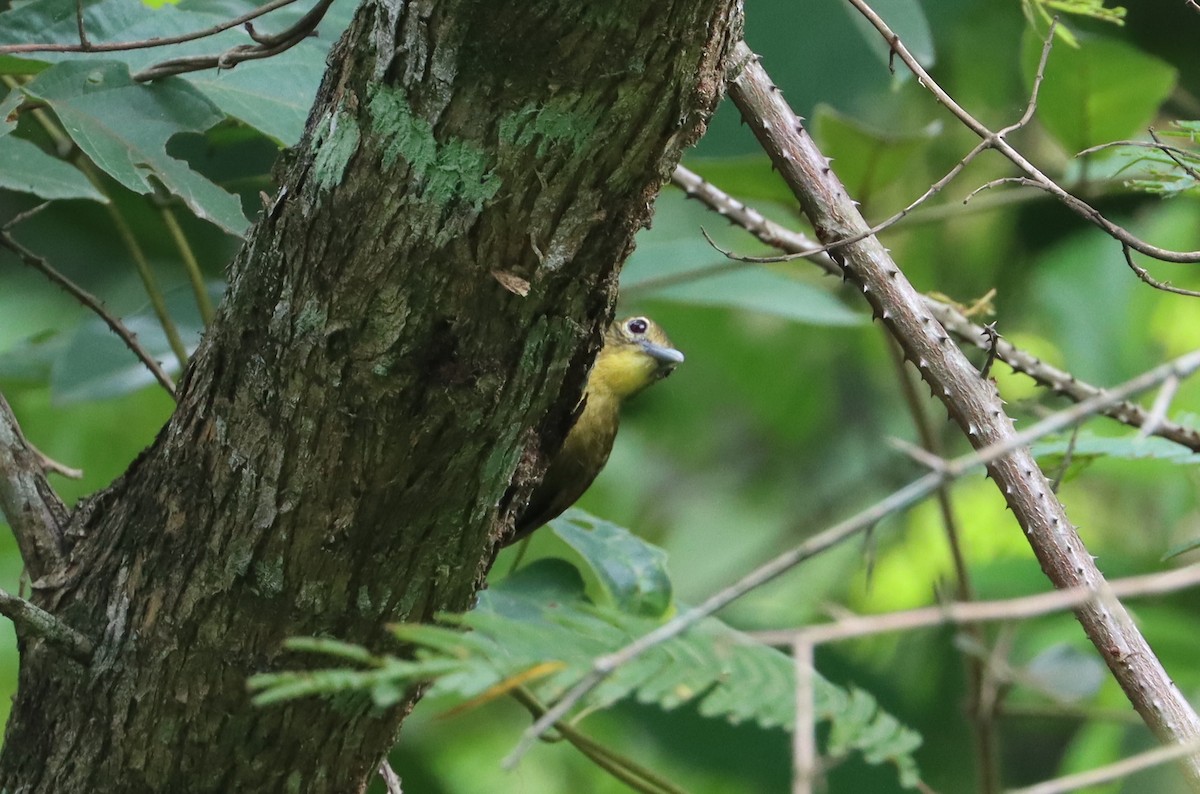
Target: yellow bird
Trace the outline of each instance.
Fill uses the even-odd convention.
[[[534,491],[526,508],[516,521],[514,533],[507,542],[511,543],[521,539],[559,515],[581,497],[607,462],[618,430],[620,407],[623,401],[669,375],[684,359],[683,353],[674,348],[664,332],[649,318],[637,316],[613,322],[606,332],[603,346],[590,373],[577,418],[570,430],[559,453],[551,462],[542,482]]]

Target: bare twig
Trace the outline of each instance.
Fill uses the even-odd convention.
[[[40,272],[100,318],[115,333],[154,376],[160,385],[174,398],[175,394],[175,385],[156,360],[143,348],[134,335],[120,320],[106,310],[98,298],[80,287],[56,269],[45,259],[32,252],[18,242],[6,230],[0,230],[0,245],[10,250],[28,266]]]
[[[273,11],[291,4],[297,0],[273,0],[251,11],[208,28],[190,33],[166,37],[155,37],[147,39],[105,43],[94,43],[89,41],[83,26],[82,12],[77,9],[80,44],[17,44],[0,46],[0,54],[16,54],[42,52],[87,53],[113,52],[152,48],[173,45],[208,37],[239,26]]]
[[[793,731],[793,757],[792,794],[812,794],[814,781],[820,773],[816,745],[815,671],[814,646],[797,635],[791,644],[795,679],[795,725]]]
[[[1160,747],[1131,756],[1120,761],[1087,772],[1066,776],[1027,787],[1009,790],[1008,794],[1062,794],[1118,780],[1139,771],[1186,757],[1200,751],[1200,740],[1166,747]]]
[[[25,565],[31,577],[36,580],[60,570],[64,558],[63,533],[68,511],[45,477],[41,457],[27,442],[7,401],[0,394],[0,507],[13,531]]]
[[[1171,293],[1192,297],[1200,297],[1200,292],[1177,287],[1168,282],[1161,281],[1151,276],[1147,269],[1136,263],[1129,245],[1122,245],[1122,252],[1127,265],[1136,274],[1140,280],[1156,289]]]
[[[271,57],[287,50],[299,43],[312,34],[334,0],[319,0],[315,6],[293,25],[278,34],[270,35],[257,34],[251,26],[247,29],[255,43],[248,45],[239,45],[215,55],[181,57],[167,60],[151,66],[133,75],[132,80],[143,82],[178,74],[211,68],[230,69],[242,62]]]
[[[402,787],[402,782],[400,778],[390,765],[386,757],[379,766],[378,773],[384,783],[386,794],[403,794]]]
[[[603,770],[641,794],[686,794],[686,792],[669,780],[585,735],[566,722],[559,722],[554,727],[560,736],[591,761]],[[524,707],[536,718],[541,717],[546,711],[545,707],[526,687],[518,686],[510,692],[514,699]]]
[[[875,27],[895,54],[916,75],[919,84],[927,90],[965,126],[1009,160],[1029,179],[1027,183],[1052,195],[1071,210],[1115,239],[1139,252],[1165,262],[1186,263],[1200,262],[1200,251],[1176,252],[1147,243],[1117,224],[1109,220],[1098,210],[1061,187],[1019,152],[1003,138],[1004,131],[994,132],[980,122],[954,100],[928,73],[908,50],[898,36],[868,4],[865,0],[848,0],[852,5]]]
[[[1025,430],[972,453],[946,462],[941,470],[928,473],[854,516],[811,537],[807,541],[776,557],[697,605],[617,651],[596,659],[591,670],[572,687],[524,734],[521,742],[505,761],[506,767],[514,765],[538,737],[569,712],[584,697],[616,670],[647,651],[685,631],[694,624],[806,560],[874,525],[883,519],[922,500],[944,484],[960,477],[980,465],[989,465],[1040,438],[1071,426],[1097,412],[1106,405],[1154,386],[1171,376],[1186,377],[1200,368],[1200,351],[1195,351],[1154,369],[1132,380],[1040,421]]]
[[[214,309],[203,279],[199,264],[191,246],[171,207],[164,205],[159,208],[164,222],[185,266],[202,321],[206,327],[211,324],[214,313]]]
[[[86,31],[83,16],[83,0],[76,0],[76,18],[78,35],[81,47],[86,48],[90,46],[90,43]]]
[[[1084,586],[1003,600],[944,603],[915,609],[876,615],[856,615],[842,613],[835,622],[796,629],[752,632],[750,636],[767,644],[781,646],[790,645],[799,640],[816,646],[881,634],[947,625],[967,625],[975,623],[1022,620],[1064,612],[1090,602],[1162,595],[1200,586],[1200,564],[1173,570],[1112,580],[1098,589]]]
[[[93,643],[84,635],[64,623],[58,618],[26,600],[0,590],[0,613],[13,620],[17,635],[26,640],[40,638],[62,651],[72,658],[83,663],[90,661],[93,651]]]

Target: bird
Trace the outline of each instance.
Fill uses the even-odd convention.
[[[527,505],[515,522],[513,534],[506,540],[505,545],[521,540],[562,513],[579,499],[603,468],[611,452],[619,424],[619,411],[623,402],[671,374],[685,358],[658,325],[643,315],[613,321],[606,330],[604,342],[591,371],[573,423],[560,450],[550,462],[543,480],[534,490]]]

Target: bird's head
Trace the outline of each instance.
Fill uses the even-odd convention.
[[[646,317],[636,316],[614,321],[606,331],[604,345],[598,356],[589,380],[588,391],[604,390],[621,400],[637,393],[670,374],[678,364],[684,361],[684,355],[675,348],[660,327]]]

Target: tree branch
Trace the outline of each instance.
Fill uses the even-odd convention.
[[[0,506],[13,531],[25,565],[34,582],[60,569],[63,562],[63,528],[67,519],[67,510],[50,485],[42,469],[40,454],[27,443],[7,401],[0,394]]]
[[[90,661],[94,646],[90,639],[49,613],[26,600],[0,590],[0,613],[12,620],[18,636],[27,640],[34,637],[43,639],[77,661],[85,664]]]
[[[244,24],[255,44],[238,45],[216,55],[192,56],[170,59],[153,65],[133,75],[133,81],[143,82],[179,74],[211,68],[229,69],[244,61],[267,58],[286,51],[311,35],[331,5],[333,0],[319,0],[319,2],[294,24],[278,34],[267,35],[257,34],[249,21]]]
[[[150,371],[158,383],[175,399],[175,384],[149,352],[138,342],[134,334],[116,317],[107,311],[99,299],[76,284],[56,269],[44,258],[36,254],[15,240],[7,230],[0,230],[0,245],[10,250],[26,265],[40,272],[100,318]]]

